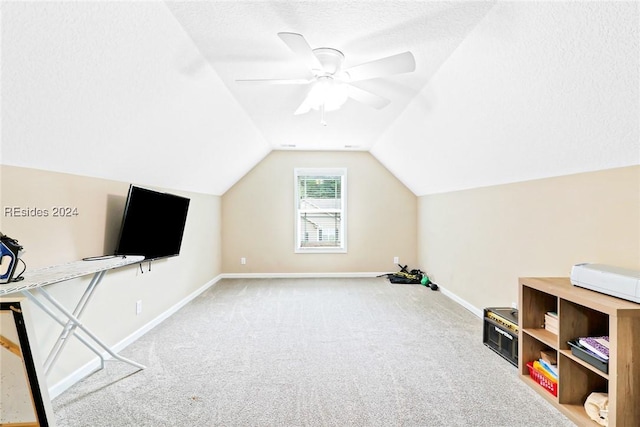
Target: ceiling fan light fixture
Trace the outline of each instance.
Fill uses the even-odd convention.
[[[330,77],[320,77],[313,85],[309,93],[306,101],[310,108],[317,110],[323,107],[325,111],[333,111],[339,109],[347,100],[349,96],[349,89],[347,84],[336,80]]]
[[[313,109],[321,112],[322,116],[321,123],[326,126],[324,115],[325,111],[337,110],[343,106],[348,98],[377,109],[382,109],[389,104],[390,100],[351,84],[355,82],[380,78],[403,73],[413,72],[416,68],[416,63],[412,53],[408,51],[367,62],[349,68],[343,69],[345,55],[337,49],[325,47],[312,49],[302,34],[287,32],[279,32],[278,35],[294,54],[298,60],[306,64],[313,77],[309,78],[285,79],[249,79],[235,80],[240,83],[260,83],[284,85],[310,85],[305,98],[295,111],[294,115],[306,114]]]

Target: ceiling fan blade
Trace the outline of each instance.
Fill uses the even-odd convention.
[[[242,84],[264,84],[287,85],[302,85],[311,83],[314,80],[310,79],[236,79],[235,82]]]
[[[377,109],[382,109],[390,103],[390,100],[365,90],[359,88],[349,84],[349,97],[359,102]]]
[[[409,51],[369,62],[350,68],[344,71],[349,74],[349,82],[358,81],[382,77],[390,75],[410,72],[414,71],[416,66],[414,57],[412,53]]]
[[[299,115],[304,114],[308,112],[312,109],[312,106],[310,102],[310,95],[312,87],[311,89],[307,90],[307,92],[305,95],[304,99],[297,109],[295,110],[294,115]]]
[[[322,66],[312,49],[303,36],[300,34],[288,32],[279,32],[278,35],[283,41],[300,59],[304,61],[311,70],[322,70]]]
[[[304,114],[310,111],[312,109],[311,108],[306,101],[306,98],[302,103],[296,110],[294,113],[294,115],[299,115]]]

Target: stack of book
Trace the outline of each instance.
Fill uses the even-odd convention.
[[[548,331],[554,334],[558,335],[558,317],[557,313],[553,311],[550,311],[545,314],[545,319],[544,328]]]
[[[547,378],[557,383],[558,378],[557,359],[555,351],[544,350],[540,352],[540,356],[537,367]],[[536,364],[533,365],[536,366]]]
[[[568,341],[572,354],[578,358],[588,363],[603,372],[608,374],[609,344],[609,336],[593,336],[591,337],[581,337]]]
[[[608,362],[609,356],[609,336],[600,336],[596,337],[582,337],[578,339],[578,343],[582,346],[585,351],[600,358]]]

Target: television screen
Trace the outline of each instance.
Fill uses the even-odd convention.
[[[144,255],[146,260],[170,257],[179,255],[185,226],[190,199],[175,195],[151,190],[131,185],[129,191],[125,207],[119,239],[116,249],[115,255]]]

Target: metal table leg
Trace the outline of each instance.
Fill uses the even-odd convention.
[[[57,322],[63,326],[63,330],[57,340],[49,354],[44,364],[45,372],[48,373],[66,344],[68,338],[73,335],[77,337],[81,342],[101,358],[101,368],[103,368],[105,359],[103,354],[98,347],[102,348],[113,358],[129,364],[140,369],[145,369],[145,366],[136,362],[119,355],[87,328],[79,319],[99,283],[105,275],[106,271],[100,271],[95,274],[76,306],[73,313],[68,310],[63,306],[52,296],[42,288],[37,288],[39,296],[29,290],[24,290],[21,292],[42,309]],[[61,312],[67,318],[66,322],[62,320],[48,307],[40,300],[39,295],[46,300]],[[82,330],[93,342],[87,340],[76,333],[76,328]]]

